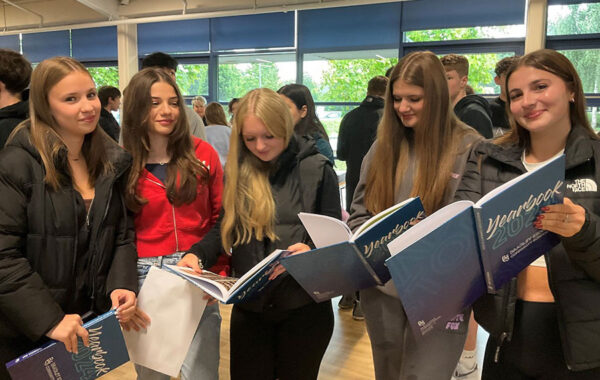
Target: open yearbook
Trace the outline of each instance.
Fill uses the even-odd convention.
[[[78,337],[78,353],[68,353],[63,343],[53,340],[32,351],[5,364],[13,380],[47,379],[52,380],[58,379],[69,380],[92,380],[104,375],[128,361],[129,357],[120,326],[113,310],[99,316],[83,325],[89,332],[89,347],[84,346],[82,340]]]
[[[411,198],[381,212],[368,220],[352,234],[346,224],[334,218],[316,214],[300,213],[299,216],[317,249],[304,253],[288,256],[281,260],[281,263],[295,280],[308,292],[315,301],[320,302],[342,294],[349,294],[357,290],[383,284],[391,278],[384,262],[390,255],[386,245],[425,216],[422,204],[419,198]]]
[[[192,269],[173,265],[166,265],[165,268],[180,276],[201,288],[207,293],[222,302],[228,304],[241,302],[250,299],[268,286],[270,282],[269,277],[273,270],[279,263],[282,258],[289,254],[289,251],[281,250],[275,250],[241,277],[236,278],[221,276],[205,270],[201,274],[195,273]]]
[[[536,259],[559,243],[559,237],[553,233],[535,228],[533,224],[540,212],[541,207],[551,204],[561,203],[564,195],[564,179],[565,167],[564,154],[533,171],[524,174],[502,185],[485,195],[476,203],[468,201],[458,201],[439,210],[390,243],[388,247],[392,256],[386,262],[412,327],[418,336],[426,335],[437,323],[445,323],[459,313],[487,291],[493,293]]]

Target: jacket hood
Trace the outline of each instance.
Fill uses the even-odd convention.
[[[6,107],[0,109],[0,119],[11,118],[21,119],[25,119],[28,117],[29,105],[28,101],[25,100]]]
[[[367,97],[361,102],[361,106],[364,106],[378,108],[383,108],[385,103],[383,98],[376,96],[367,95]]]
[[[472,105],[477,105],[483,108],[487,114],[491,117],[491,109],[487,100],[479,95],[471,94],[473,95],[468,95],[463,98],[455,105],[454,110],[457,115],[464,109]]]
[[[106,155],[107,160],[114,166],[114,175],[117,177],[121,176],[131,165],[132,159],[129,153],[108,138],[102,140],[105,145]],[[16,132],[13,139],[7,143],[5,147],[13,146],[25,150],[43,166],[41,156],[38,151],[32,143],[30,137],[30,133],[29,120],[27,124]],[[57,165],[66,165],[67,160],[66,149],[62,148],[59,152]]]

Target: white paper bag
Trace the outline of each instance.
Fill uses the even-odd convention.
[[[179,373],[207,303],[202,290],[178,276],[152,266],[149,271],[138,296],[138,306],[151,317],[151,322],[146,331],[123,331],[125,340],[131,361],[138,364],[173,377],[177,377]]]

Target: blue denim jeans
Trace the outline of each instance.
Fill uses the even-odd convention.
[[[218,303],[213,304],[215,305],[207,306],[205,309],[183,363],[181,371],[181,380],[207,380],[218,379],[221,319]],[[145,258],[139,258],[137,263],[138,279],[141,287],[151,266],[155,266],[160,268],[164,265],[175,265],[180,259],[183,253],[174,253],[173,255]],[[136,364],[135,369],[137,373],[137,379],[142,380],[170,380],[169,376]]]

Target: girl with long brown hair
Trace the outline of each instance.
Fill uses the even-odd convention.
[[[506,74],[507,107],[512,131],[496,140],[483,142],[474,147],[457,193],[457,199],[477,200],[498,186],[564,153],[566,162],[564,203],[544,207],[534,224],[537,228],[553,232],[561,236],[561,243],[535,261],[494,295],[484,295],[474,305],[475,317],[478,323],[490,333],[484,360],[482,379],[600,379],[600,249],[600,199],[597,188],[600,177],[600,141],[588,122],[582,83],[572,63],[557,51],[542,49],[528,54],[516,61]]]
[[[133,165],[128,180],[125,195],[128,206],[135,214],[136,243],[138,254],[138,276],[141,284],[151,267],[177,263],[183,252],[205,235],[216,222],[221,205],[222,171],[217,153],[209,144],[191,135],[188,128],[183,98],[173,78],[160,69],[147,68],[134,75],[124,93],[123,124],[123,146],[133,155]],[[181,370],[182,380],[218,378],[220,326],[221,319],[217,303],[211,301],[204,311]],[[135,367],[140,379],[169,379],[169,376],[139,365]],[[135,317],[145,315],[139,312]]]
[[[386,92],[383,116],[378,129],[376,141],[365,157],[350,212],[349,227],[354,230],[373,215],[410,197],[419,196],[428,215],[451,202],[466,160],[470,145],[479,138],[475,131],[458,120],[452,112],[445,72],[439,59],[432,52],[415,52],[403,57],[392,71]],[[388,282],[385,286],[367,289],[360,292],[360,298],[372,346],[376,379],[450,379],[465,341],[466,325],[458,333],[441,329],[434,331],[417,346],[407,321],[402,303],[398,298],[392,283]]]
[[[122,196],[126,173],[131,164],[131,157],[111,140],[98,125],[101,107],[93,80],[82,64],[69,57],[56,57],[41,62],[34,70],[31,81],[30,117],[13,132],[6,146],[0,153],[0,292],[0,379],[9,379],[4,363],[40,345],[49,338],[62,342],[67,351],[77,353],[77,338],[83,339],[84,345],[88,346],[88,332],[82,326],[82,315],[89,312],[100,313],[116,307],[118,320],[127,324],[134,313],[137,287],[135,276],[136,256],[133,235]]]

